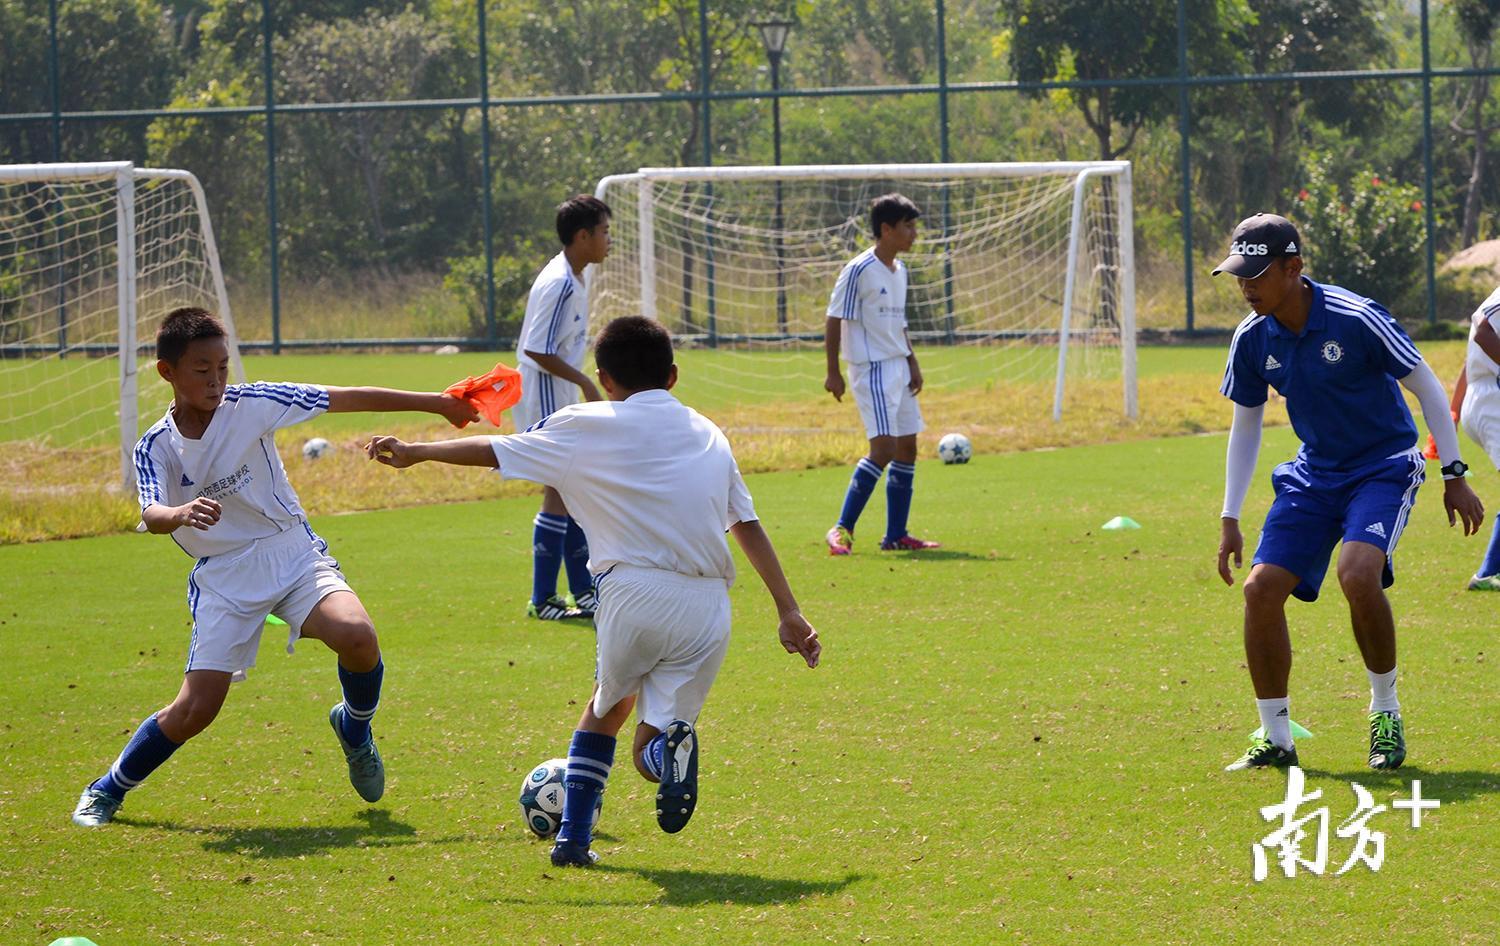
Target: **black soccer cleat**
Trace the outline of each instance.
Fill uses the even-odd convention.
[[[598,862],[599,856],[586,845],[570,841],[558,840],[552,849],[550,858],[553,865],[559,867],[590,867]]]
[[[1226,767],[1224,771],[1236,771],[1272,767],[1284,768],[1300,765],[1295,747],[1283,749],[1266,738],[1262,737],[1254,741],[1248,750],[1239,758]]]
[[[696,732],[690,723],[682,720],[674,720],[666,727],[663,754],[663,771],[657,795],[657,821],[662,830],[668,833],[677,833],[685,827],[692,816],[697,799],[698,741]]]
[[[1370,747],[1368,762],[1370,768],[1378,770],[1394,770],[1402,765],[1406,757],[1406,748],[1402,718],[1394,712],[1383,711],[1370,713],[1368,719],[1370,726]]]

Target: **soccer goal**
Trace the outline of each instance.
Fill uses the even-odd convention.
[[[597,320],[638,312],[664,321],[682,341],[727,352],[715,361],[717,384],[742,387],[748,396],[772,382],[820,386],[823,365],[814,352],[798,358],[752,357],[757,352],[811,348],[821,341],[829,292],[842,265],[872,242],[868,219],[871,200],[897,190],[915,201],[923,212],[917,244],[903,257],[909,269],[908,324],[914,344],[971,349],[929,359],[928,386],[959,388],[1009,382],[1050,383],[1053,416],[1060,419],[1070,379],[1120,379],[1123,414],[1137,416],[1131,169],[1129,162],[1078,162],[684,168],[647,168],[602,179],[595,192],[613,208],[614,251],[591,278],[591,315]]]
[[[217,313],[230,332],[231,372],[237,381],[245,378],[204,193],[197,179],[187,171],[138,168],[127,162],[65,164],[0,165],[0,443],[24,443],[27,455],[106,451],[118,443],[120,475],[127,488],[135,482],[131,450],[141,430],[170,399],[170,392],[149,368],[153,358],[155,327],[164,313],[179,305],[200,305]]]

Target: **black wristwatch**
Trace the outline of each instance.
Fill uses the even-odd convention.
[[[1445,466],[1441,467],[1440,471],[1444,479],[1459,478],[1465,476],[1469,469],[1468,465],[1464,463],[1460,458]]]

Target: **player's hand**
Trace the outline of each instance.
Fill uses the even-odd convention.
[[[412,456],[411,446],[395,437],[387,436],[376,436],[370,440],[365,449],[368,458],[398,469],[409,467],[420,461]]]
[[[1218,571],[1221,578],[1227,585],[1233,585],[1234,581],[1229,565],[1229,558],[1233,558],[1235,568],[1242,567],[1243,540],[1237,519],[1221,518],[1221,539],[1218,551]]]
[[[924,384],[924,377],[914,357],[909,362],[910,376],[909,389],[914,396],[919,394],[923,388]]]
[[[581,385],[581,391],[585,401],[594,402],[603,400],[603,397],[597,386],[591,381],[586,381],[584,385]]]
[[[446,394],[440,394],[437,408],[437,412],[456,428],[461,428],[467,424],[478,421],[480,416],[476,407],[466,399],[456,397]]]
[[[1462,476],[1444,481],[1444,505],[1450,526],[1455,525],[1458,518],[1462,519],[1465,536],[1477,534],[1484,519],[1484,508],[1482,502]]]
[[[842,397],[846,389],[845,381],[841,373],[837,372],[830,372],[825,381],[825,390],[832,394],[837,401],[841,402]]]
[[[184,525],[191,526],[200,530],[207,530],[220,520],[222,509],[219,503],[205,497],[200,497],[178,508],[177,519],[179,526]]]
[[[781,616],[778,631],[781,644],[788,653],[801,655],[809,668],[817,667],[820,658],[821,646],[816,630],[806,620],[799,611],[791,611]]]

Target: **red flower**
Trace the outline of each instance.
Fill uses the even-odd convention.
[[[1415,212],[1419,212],[1423,210],[1423,205],[1422,201],[1418,200],[1412,202],[1410,209]]]
[[[1372,175],[1372,181],[1371,179],[1372,186],[1378,187],[1382,185],[1382,182],[1378,175]]]
[[[1300,201],[1305,201],[1309,199],[1310,195],[1308,191],[1304,188],[1299,191],[1297,198]]]

